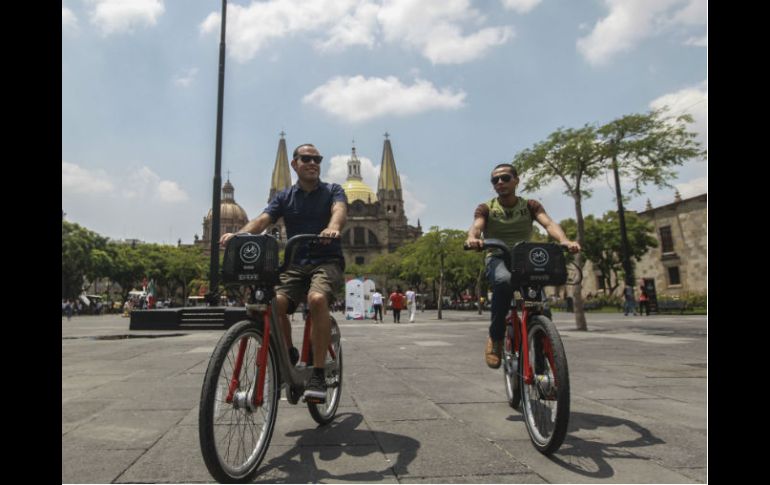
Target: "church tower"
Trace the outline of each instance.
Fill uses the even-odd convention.
[[[271,182],[268,203],[274,198],[276,194],[292,186],[289,166],[288,156],[285,138],[285,134],[282,130],[280,137]],[[272,235],[279,239],[282,243],[287,240],[286,230],[282,218],[267,228],[267,233]]]
[[[388,133],[386,131],[383,148],[377,194],[377,198],[380,203],[380,216],[387,219],[392,230],[394,237],[390,238],[388,248],[390,252],[395,251],[407,236],[406,231],[407,221],[404,210],[404,205],[400,178],[397,170],[391,144]]]

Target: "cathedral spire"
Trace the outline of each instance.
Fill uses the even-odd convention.
[[[285,138],[284,139],[285,134],[282,130],[280,134],[281,136],[278,147],[271,183],[268,201],[269,203],[277,193],[291,186],[291,180],[287,150]]]
[[[401,185],[400,178],[397,171],[391,145],[389,138],[389,134],[385,133],[385,139],[383,149],[381,164],[381,168],[378,185],[378,191],[397,191],[400,198]]]
[[[361,166],[360,161],[357,156],[355,146],[353,146],[351,156],[348,161],[348,175],[347,180],[362,180],[361,171]]]

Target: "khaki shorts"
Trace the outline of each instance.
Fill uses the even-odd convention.
[[[310,291],[324,294],[330,304],[335,300],[336,293],[344,279],[340,266],[334,262],[317,265],[293,265],[280,276],[280,283],[276,288],[276,293],[283,295],[290,300],[289,313],[293,313],[300,302],[306,301],[306,296]]]

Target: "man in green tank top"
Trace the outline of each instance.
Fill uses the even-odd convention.
[[[482,248],[484,238],[493,238],[502,240],[511,248],[518,242],[530,240],[533,232],[532,222],[536,221],[545,228],[548,234],[560,244],[566,244],[571,252],[577,252],[581,249],[579,244],[568,239],[560,225],[549,217],[540,203],[534,200],[519,197],[515,193],[519,180],[516,169],[510,164],[499,164],[492,171],[491,182],[498,196],[487,202],[479,205],[475,210],[473,223],[468,232],[466,243],[467,247]],[[510,283],[511,275],[501,258],[497,254],[491,253],[486,256],[486,276],[492,286],[491,321],[487,343],[485,349],[485,359],[488,366],[495,369],[500,367],[503,341],[505,333],[505,318],[509,310],[514,290]]]

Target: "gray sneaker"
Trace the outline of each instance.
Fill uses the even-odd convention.
[[[323,370],[318,370],[314,369],[310,379],[305,389],[303,396],[305,401],[308,402],[318,404],[322,404],[326,402],[326,385],[325,376]]]

